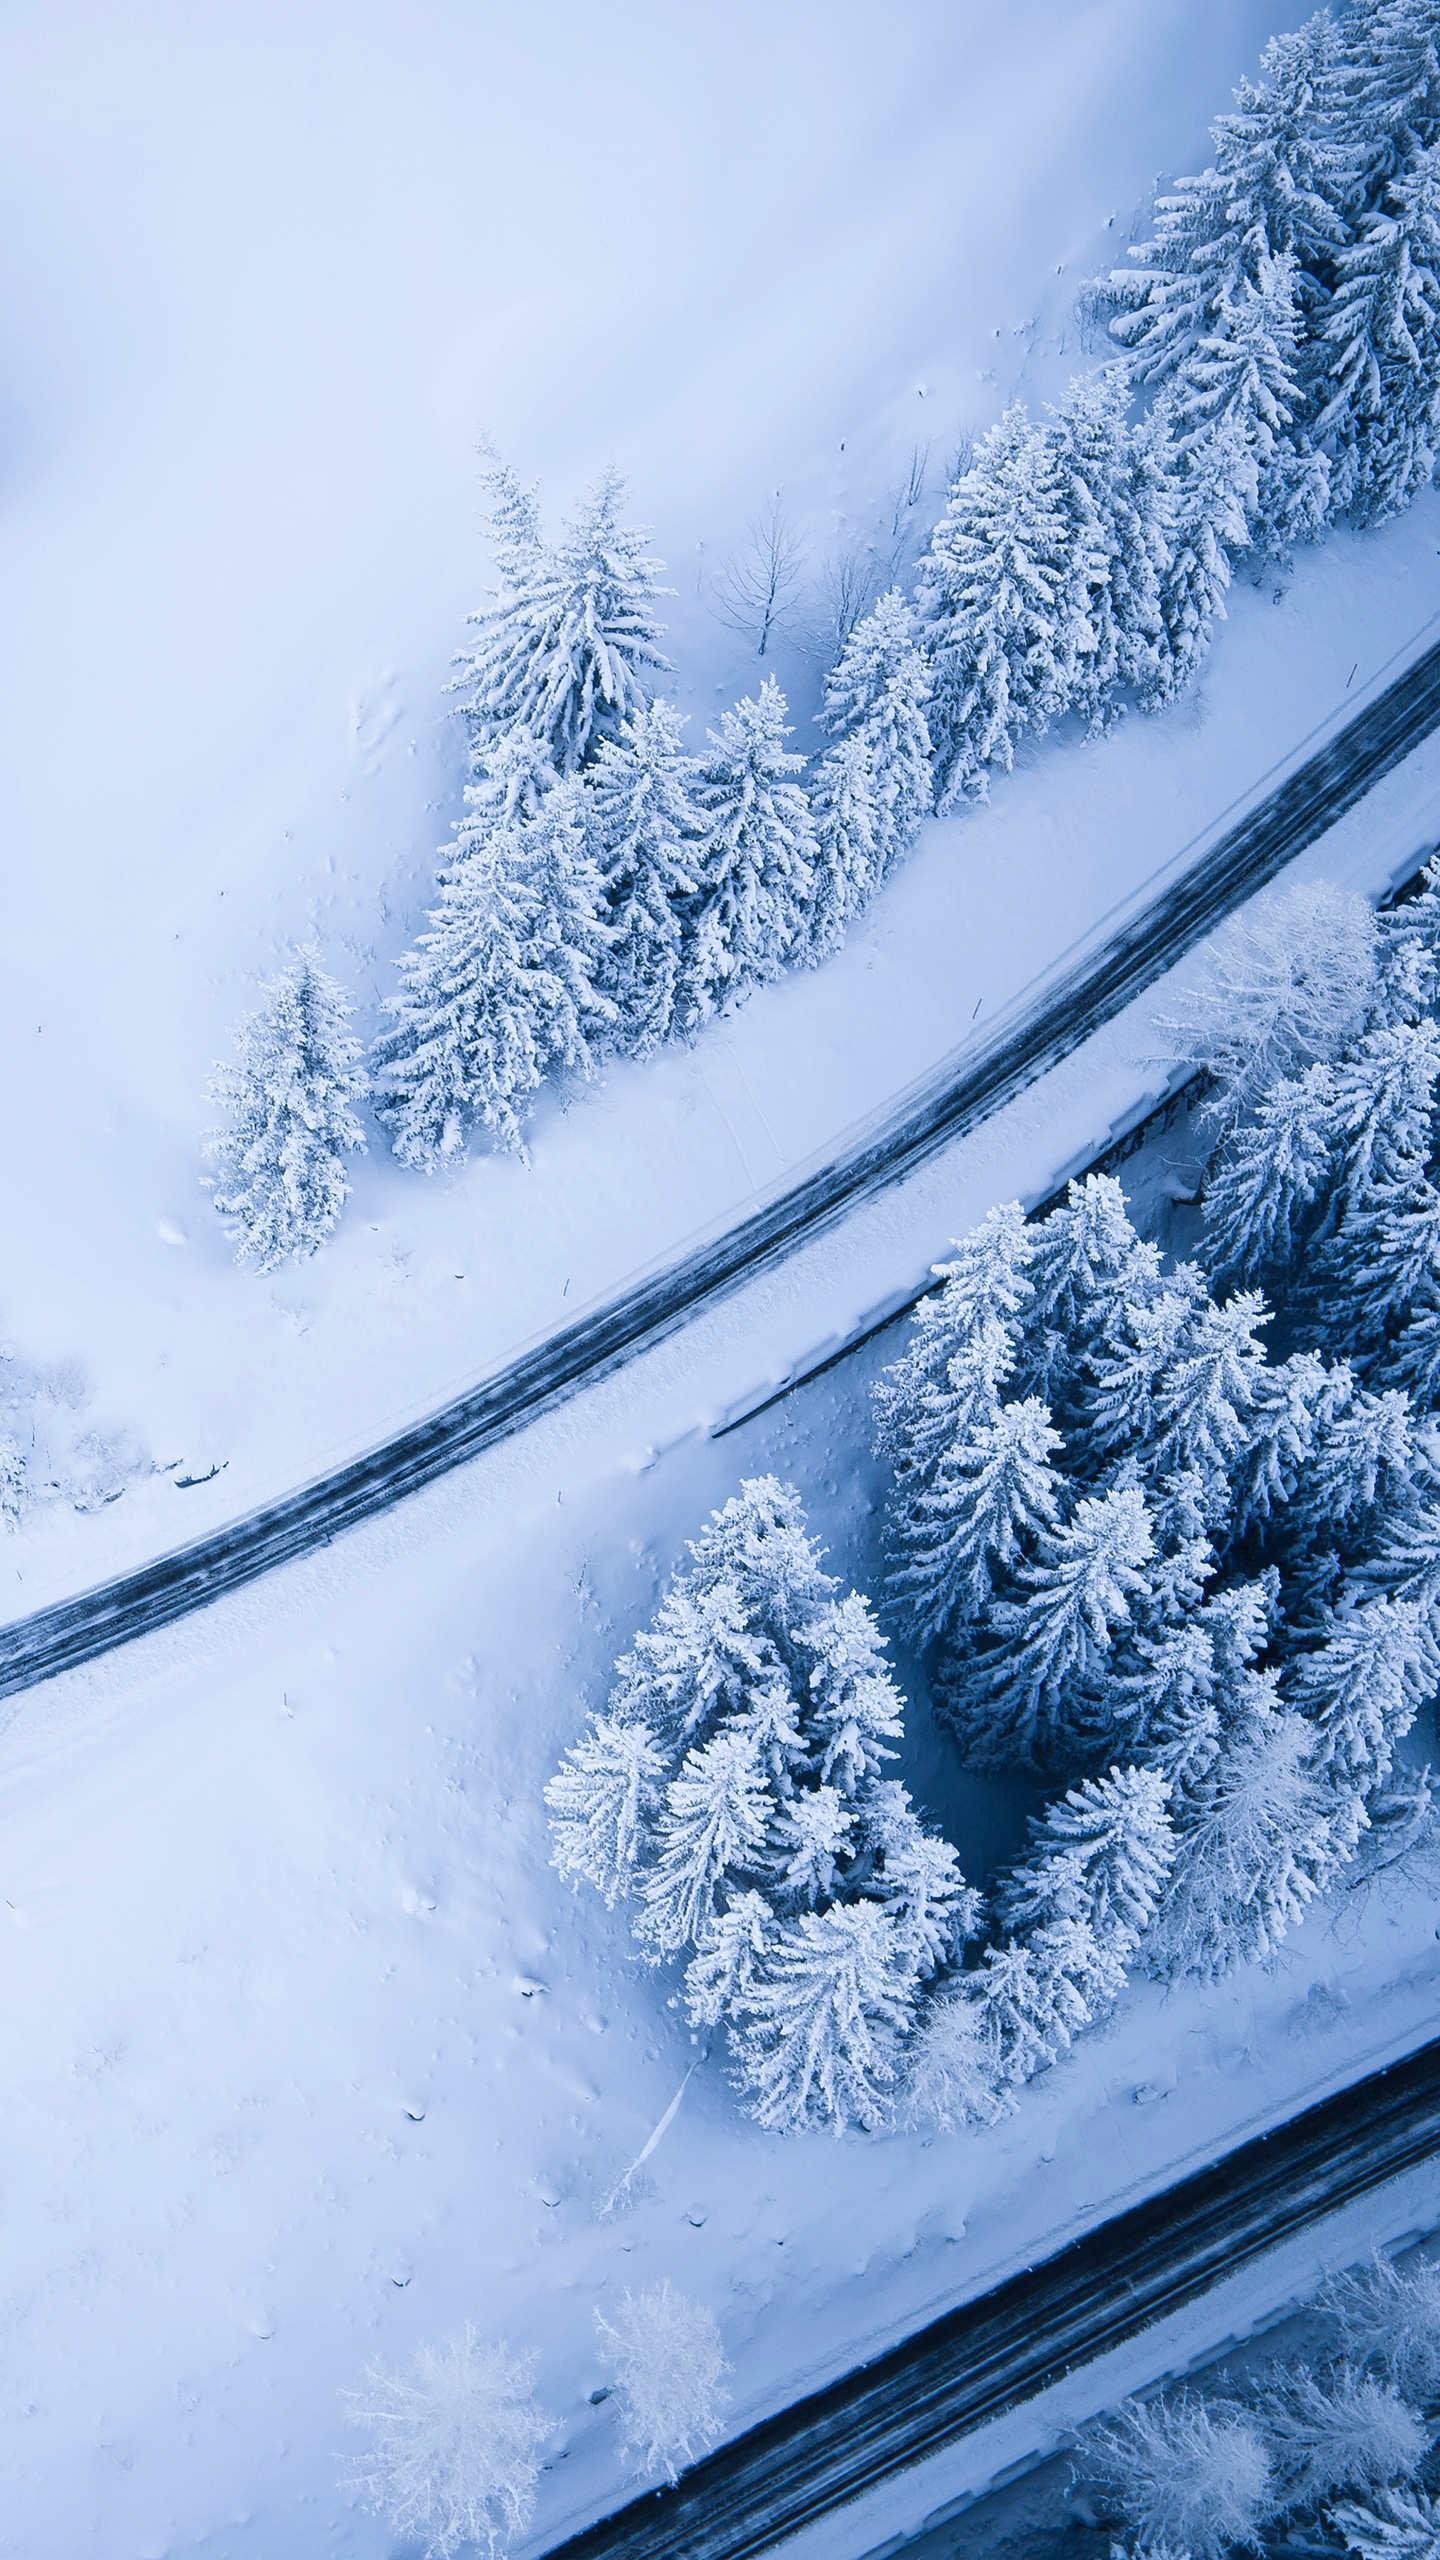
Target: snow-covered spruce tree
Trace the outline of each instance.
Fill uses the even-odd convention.
[[[335,1229],[351,1187],[347,1160],[367,1143],[356,1109],[368,1090],[360,1045],[351,1032],[348,1001],[338,984],[323,971],[314,948],[307,948],[268,986],[261,1005],[239,1029],[236,1064],[215,1070],[211,1097],[225,1115],[225,1125],[206,1141],[214,1200],[241,1262],[264,1272],[313,1254]]]
[[[935,804],[943,813],[965,798],[984,800],[992,772],[1010,770],[1021,735],[1042,730],[1074,700],[1077,658],[1083,641],[1053,438],[1034,425],[1017,402],[983,438],[970,467],[955,484],[921,570],[916,605],[931,667],[930,728],[934,752]]]
[[[1440,2560],[1440,2500],[1415,2490],[1388,2489],[1364,2501],[1342,2501],[1331,2509],[1328,2520],[1350,2560]]]
[[[1123,366],[1109,365],[1073,381],[1047,428],[1056,453],[1059,503],[1069,534],[1073,604],[1079,635],[1073,700],[1093,730],[1115,716],[1127,695],[1152,703],[1160,683],[1164,643],[1161,584],[1174,544],[1175,492],[1163,464],[1166,449],[1147,431],[1130,425],[1130,387]]]
[[[1363,0],[1339,22],[1339,49],[1344,81],[1344,116],[1354,142],[1363,183],[1372,201],[1392,178],[1440,140],[1440,41],[1429,0]]]
[[[814,829],[808,801],[798,780],[805,758],[789,751],[785,697],[773,677],[722,717],[709,736],[710,752],[699,764],[696,784],[697,826],[690,868],[697,886],[684,911],[682,1023],[691,1028],[778,977],[804,952],[813,896]]]
[[[1139,381],[1157,390],[1176,380],[1203,339],[1214,332],[1223,307],[1259,281],[1264,265],[1284,256],[1293,259],[1299,303],[1307,311],[1323,302],[1329,265],[1346,238],[1356,182],[1353,162],[1337,124],[1340,69],[1333,26],[1322,13],[1296,33],[1274,38],[1264,51],[1259,84],[1241,81],[1232,108],[1213,126],[1214,164],[1197,175],[1183,176],[1155,204],[1155,236],[1131,250],[1132,266],[1111,276],[1111,292],[1120,307],[1111,326]]]
[[[559,774],[573,775],[587,762],[602,738],[617,737],[625,721],[649,699],[650,679],[670,666],[660,647],[661,564],[646,555],[643,535],[622,523],[624,483],[616,472],[607,470],[553,550],[535,540],[533,512],[508,518],[498,526],[503,584],[473,623],[474,639],[454,681],[476,750],[513,730],[524,730],[546,747]]]
[[[869,751],[863,734],[856,732],[842,737],[821,756],[814,767],[810,788],[810,804],[814,827],[807,955],[818,962],[842,946],[849,927],[868,904],[881,872],[879,809]]]
[[[531,981],[541,1049],[547,1071],[569,1070],[586,1076],[616,1031],[617,1007],[604,988],[610,961],[612,928],[588,830],[590,794],[579,782],[564,781],[544,796],[531,819],[514,831],[507,845],[505,866],[526,891],[527,915],[523,954]]]
[[[1311,1729],[1303,1716],[1279,1705],[1273,1673],[1249,1671],[1237,1683],[1217,1752],[1203,1775],[1188,1790],[1178,1824],[1177,1855],[1148,1945],[1149,1962],[1161,1977],[1179,1973],[1218,1977],[1237,1963],[1270,1954],[1333,1875],[1354,1839],[1353,1822],[1343,1820],[1344,1837],[1336,1841],[1337,1812],[1347,1816],[1353,1800],[1339,1799],[1316,1765]]]
[[[560,1869],[630,1901],[638,1943],[653,1960],[683,1960],[687,2003],[696,2026],[725,2028],[738,2078],[763,2121],[774,2126],[875,2124],[887,2104],[921,1984],[951,1960],[976,1923],[977,1904],[949,1847],[922,1824],[904,1788],[888,1775],[904,1713],[873,1615],[859,1594],[842,1594],[807,1532],[796,1494],[770,1478],[751,1481],[710,1520],[647,1628],[620,1662],[609,1706],[564,1761],[547,1792]]]
[[[550,1000],[538,1007],[526,951],[536,912],[534,894],[523,881],[505,876],[496,864],[483,858],[452,867],[443,877],[428,927],[400,963],[401,987],[386,1001],[392,1024],[375,1045],[375,1082],[378,1104],[399,1161],[428,1174],[463,1158],[471,1130],[479,1128],[492,1145],[524,1156],[522,1120],[549,1064],[541,1021]]]
[[[1378,523],[1401,511],[1434,476],[1440,445],[1440,150],[1439,145],[1430,149],[1390,183],[1383,205],[1338,260],[1336,291],[1315,356],[1326,394],[1316,421],[1316,434],[1329,440],[1337,504],[1361,523]]]
[[[1087,1779],[1031,1819],[1026,1855],[1003,1879],[996,1894],[996,1913],[1009,1934],[1022,1936],[1061,1920],[1084,1920],[1121,1963],[1128,1962],[1153,1917],[1176,1853],[1169,1813],[1170,1787],[1164,1778],[1151,1769],[1113,1767],[1104,1777]]]
[[[905,853],[933,804],[932,745],[927,713],[932,678],[913,610],[897,589],[891,589],[857,622],[826,682],[823,718],[836,740],[857,739],[870,777],[876,878],[883,877]]]
[[[1085,1752],[1085,1737],[1104,1732],[1103,1694],[1119,1631],[1129,1628],[1149,1595],[1154,1538],[1143,1495],[1135,1485],[1117,1484],[1097,1496],[1079,1496],[1071,1516],[1036,1538],[1034,1555],[1014,1576],[1015,1596],[996,1600],[988,1611],[985,1646],[969,1657],[947,1656],[940,1677],[938,1703],[965,1743],[968,1756],[983,1765],[1063,1766]]]
[[[614,2373],[626,2450],[639,2473],[672,2480],[714,2442],[720,2430],[727,2366],[715,2317],[706,2307],[685,2297],[664,2277],[657,2286],[620,2296],[609,2317],[597,2307],[595,2324]]]
[[[427,929],[401,963],[401,987],[386,1003],[393,1021],[376,1046],[375,1079],[380,1109],[399,1160],[428,1173],[460,1159],[475,1128],[495,1147],[524,1156],[523,1117],[546,1075],[563,1070],[590,1072],[594,1042],[605,1039],[615,1011],[600,984],[609,937],[597,872],[588,852],[581,787],[557,782],[531,816],[488,834],[483,849],[446,867]]]
[[[423,2348],[403,2374],[372,2367],[364,2391],[351,2395],[353,2423],[368,2436],[367,2450],[354,2466],[348,2483],[396,2534],[416,2541],[428,2560],[453,2560],[475,2550],[493,2559],[531,2522],[540,2450],[553,2427],[533,2395],[534,2357],[481,2339],[469,2324],[457,2337],[440,2346]]]
[[[1236,488],[1246,506],[1250,547],[1285,562],[1295,543],[1313,539],[1324,526],[1329,506],[1329,472],[1325,454],[1295,433],[1302,403],[1299,375],[1300,319],[1294,258],[1288,254],[1267,260],[1218,306],[1213,325],[1199,340],[1168,392],[1167,419],[1181,465],[1219,446],[1236,475]]]
[[[1388,1778],[1396,1746],[1409,1730],[1430,1684],[1425,1680],[1423,1619],[1419,1605],[1377,1596],[1360,1605],[1327,1609],[1320,1620],[1317,1643],[1291,1660],[1285,1685],[1285,1701],[1317,1727],[1316,1764],[1368,1793]]]
[[[1160,576],[1161,651],[1150,708],[1162,709],[1189,685],[1208,656],[1218,623],[1226,618],[1226,602],[1236,558],[1246,550],[1250,539],[1249,501],[1251,486],[1239,440],[1233,432],[1220,432],[1179,456],[1169,407],[1158,413],[1150,426],[1172,494],[1171,538]]]
[[[691,866],[697,822],[693,793],[694,764],[682,747],[682,719],[669,705],[656,701],[635,712],[615,740],[602,740],[586,776],[589,833],[602,884],[609,940],[597,969],[598,985],[617,1010],[611,1041],[620,1053],[638,1058],[651,1053],[675,1031],[682,986],[682,912],[697,890]]]
[[[1375,910],[1367,899],[1328,881],[1314,881],[1267,893],[1229,919],[1207,947],[1194,980],[1167,1009],[1163,1027],[1174,1062],[1203,1068],[1212,1081],[1204,1104],[1207,1121],[1223,1134],[1255,1107],[1271,1084],[1337,1057],[1366,1029],[1380,994],[1379,935]]]
[[[1272,2462],[1259,2424],[1240,2409],[1212,2408],[1191,2392],[1148,2402],[1130,2400],[1086,2436],[1083,2447],[1085,2473],[1108,2507],[1148,2544],[1161,2543],[1189,2555],[1189,2560],[1228,2560],[1234,2550],[1257,2547],[1260,2532],[1276,2512],[1278,2493]]]

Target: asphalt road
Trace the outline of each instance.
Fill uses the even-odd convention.
[[[1212,2166],[1100,2225],[1056,2254],[952,2311],[890,2351],[720,2448],[669,2488],[643,2496],[557,2548],[548,2560],[748,2560],[1061,2379],[1067,2371],[1113,2348],[1278,2243],[1440,2150],[1440,2046],[1440,2040],[1228,2153]],[[846,2546],[839,2526],[830,2546],[838,2557]]]
[[[857,1203],[898,1182],[1037,1079],[1177,962],[1238,903],[1256,891],[1323,833],[1440,723],[1440,649],[1438,643],[1098,951],[1054,979],[1029,1013],[959,1050],[888,1119],[720,1236],[528,1351],[438,1411],[319,1479],[129,1573],[0,1627],[0,1697],[14,1694],[198,1610],[380,1512],[505,1438],[662,1340],[748,1279],[835,1224]]]

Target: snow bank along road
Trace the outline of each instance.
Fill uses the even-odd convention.
[[[1060,2380],[1068,2370],[1117,2346],[1266,2250],[1440,2151],[1440,2041],[1434,2041],[1102,2224],[1052,2256],[939,2319],[891,2351],[725,2445],[671,2487],[638,2499],[562,2545],[549,2560],[738,2560],[763,2551]]]
[[[900,1180],[1030,1084],[1170,969],[1233,908],[1325,832],[1440,722],[1440,646],[1437,642],[1143,911],[1047,986],[1029,1009],[963,1049],[855,1142],[722,1234],[521,1355],[458,1399],[334,1471],[140,1568],[0,1628],[0,1697],[11,1695],[192,1612],[314,1548],[465,1462],[673,1332],[696,1313],[842,1218],[850,1206]]]

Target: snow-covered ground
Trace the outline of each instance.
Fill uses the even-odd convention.
[[[0,1551],[11,1609],[183,1535],[408,1415],[751,1196],[933,1063],[1334,715],[1436,608],[1440,505],[1303,563],[1284,605],[1244,593],[1201,696],[1166,723],[1047,752],[964,827],[937,828],[845,956],[700,1043],[543,1117],[531,1170],[480,1161],[447,1187],[371,1162],[338,1243],[314,1268],[272,1284],[231,1271],[196,1179],[204,1068],[275,955],[312,924],[369,1004],[416,919],[458,782],[439,686],[480,575],[471,446],[483,423],[560,493],[617,452],[673,565],[683,697],[699,714],[754,675],[695,590],[769,488],[783,480],[819,556],[906,462],[1076,360],[1071,293],[1163,165],[1194,163],[1206,120],[1287,10],[1251,0],[1159,13],[1136,0],[956,7],[578,11],[21,4],[0,29],[6,167],[7,639],[0,732],[12,793],[0,1062],[7,1191],[4,1321],[37,1357],[83,1357],[102,1412],[142,1427],[159,1457],[230,1466],[205,1492],[152,1481],[94,1520],[52,1524]],[[739,2373],[737,2423],[843,2365],[1109,2203],[1419,2033],[1434,2006],[1433,1919],[1405,1894],[1311,1924],[1270,1973],[1168,1999],[1146,1990],[994,2138],[778,2145],[741,2122],[714,2066],[696,2072],[672,2127],[619,2211],[601,2209],[694,2058],[660,1983],[633,1968],[622,1924],[570,1901],[546,1866],[538,1789],[690,1530],[746,1470],[792,1473],[845,1572],[879,1583],[862,1358],[723,1442],[688,1432],[922,1267],[995,1196],[1040,1187],[1155,1075],[1153,1032],[1120,1023],[946,1161],[487,1464],[174,1634],[19,1703],[0,1752],[0,1889],[7,1964],[0,2548],[24,2560],[379,2560],[388,2538],[338,2492],[344,2387],[468,2318],[535,2347],[558,2425],[537,2544],[621,2491],[591,2304],[662,2273],[714,2304]],[[1315,849],[1309,867],[1374,882],[1436,829],[1440,748],[1430,748]],[[908,1774],[978,1869],[1014,1835],[1018,1797],[968,1780],[917,1714]]]
[[[84,1360],[102,1413],[187,1474],[227,1462],[213,1505],[237,1509],[412,1414],[751,1195],[931,1064],[1239,794],[1433,610],[1437,504],[1380,539],[1305,562],[1286,608],[1244,594],[1203,699],[1163,726],[1045,755],[978,820],[937,829],[843,958],[700,1042],[541,1116],[532,1170],[483,1159],[435,1184],[372,1157],[337,1244],[315,1265],[270,1282],[234,1270],[198,1176],[206,1071],[271,966],[313,927],[373,1026],[458,803],[458,742],[441,687],[484,577],[474,443],[487,425],[558,505],[613,452],[671,564],[677,688],[697,727],[758,670],[706,605],[713,570],[778,483],[807,538],[813,567],[888,500],[916,444],[929,449],[928,517],[959,427],[986,423],[1015,385],[1053,391],[1084,356],[1072,312],[1077,283],[1114,256],[1161,168],[1196,164],[1207,121],[1287,8],[1252,0],[1159,14],[1135,0],[1074,5],[731,8],[712,21],[631,0],[621,12],[288,7],[94,6],[12,9],[0,34],[0,116],[12,206],[5,329],[7,626],[0,750],[11,783],[1,1064],[9,1221],[0,1315],[34,1358]],[[163,1487],[158,1511],[83,1526],[73,1579],[198,1527],[199,1498]],[[802,711],[817,673],[792,644],[778,662]]]

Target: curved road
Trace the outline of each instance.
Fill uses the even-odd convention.
[[[1273,2246],[1440,2150],[1440,2042],[1435,2042],[1230,2152],[1211,2166],[1095,2228],[1055,2255],[946,2315],[887,2353],[723,2446],[668,2488],[638,2499],[552,2551],[548,2560],[748,2560],[1058,2381],[1073,2367],[1106,2352]]]
[[[1440,643],[1418,657],[1382,694],[1099,950],[1056,978],[1029,1014],[957,1053],[885,1121],[721,1236],[530,1350],[445,1407],[327,1475],[121,1577],[0,1627],[0,1697],[11,1695],[197,1610],[383,1510],[483,1451],[666,1337],[706,1307],[838,1221],[855,1204],[903,1178],[1043,1074],[1183,957],[1220,920],[1329,828],[1440,723]]]

